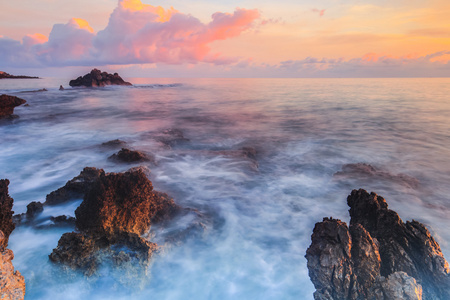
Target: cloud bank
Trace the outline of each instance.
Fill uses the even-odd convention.
[[[166,9],[142,3],[140,0],[119,0],[118,6],[111,15],[107,27],[96,34],[86,20],[73,18],[66,24],[55,24],[48,37],[41,34],[27,35],[20,42],[6,37],[0,37],[0,65],[7,67],[39,67],[104,65],[158,63],[177,64],[205,62],[219,65],[235,62],[235,58],[224,57],[219,53],[211,53],[209,46],[214,41],[232,38],[251,28],[253,24],[260,16],[258,10],[237,9],[232,13],[216,13],[212,15],[212,21],[206,24],[192,16],[181,13],[172,8]]]

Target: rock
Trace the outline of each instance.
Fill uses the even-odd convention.
[[[152,222],[159,222],[170,218],[178,211],[178,207],[168,195],[153,190],[152,184],[141,169],[132,172],[120,173],[111,173],[107,175],[101,175],[75,212],[77,228],[82,231],[94,231],[109,234],[114,232],[123,231],[142,234],[148,230]]]
[[[155,163],[155,158],[139,151],[130,150],[125,148],[122,148],[117,154],[113,154],[113,155],[109,157],[109,159],[126,163],[141,162],[151,161],[151,162]]]
[[[9,74],[5,72],[1,71],[0,72],[0,79],[39,79],[39,77],[26,76],[22,75],[17,75],[19,76]]]
[[[43,204],[40,202],[31,202],[31,203],[27,205],[27,209],[26,214],[27,218],[33,218],[40,213],[43,212]]]
[[[64,90],[64,87],[61,85],[60,84],[59,90]]]
[[[413,277],[409,276],[404,272],[396,272],[391,274],[390,274],[388,278],[380,277],[375,286],[372,293],[371,297],[377,299],[398,299],[413,300],[422,299],[422,289],[421,285],[417,283]]]
[[[24,278],[18,270],[14,271],[14,267],[12,263],[14,256],[13,251],[0,246],[0,299],[10,299],[15,300],[24,299],[25,293],[25,282]],[[0,245],[4,245],[7,244],[7,239],[3,232],[0,229]]]
[[[450,299],[450,269],[438,245],[424,225],[416,221],[403,223],[397,213],[389,209],[384,198],[374,193],[370,194],[361,189],[352,191],[347,200],[350,210],[350,230],[342,221],[325,218],[322,222],[316,224],[312,237],[312,242],[306,253],[307,263],[311,280],[316,288],[315,299],[421,299],[423,290],[423,299]]]
[[[15,227],[12,217],[14,213],[12,210],[14,200],[9,196],[8,191],[9,179],[2,179],[0,182],[0,229],[3,233],[3,238],[1,239],[0,248],[6,248],[8,243],[9,237]]]
[[[94,69],[89,73],[81,77],[81,76],[76,79],[69,81],[69,85],[73,87],[85,86],[86,87],[100,87],[108,85],[120,85],[131,86],[132,84],[123,80],[117,73],[111,74],[106,72],[102,72],[98,69]]]
[[[153,254],[158,248],[156,244],[148,242],[136,234],[125,232],[118,232],[111,235],[104,235],[85,233],[77,233],[73,232],[63,234],[57,246],[49,256],[49,259],[53,262],[62,264],[76,270],[82,270],[86,276],[90,276],[94,275],[104,260],[110,260],[117,266],[123,265],[126,262],[133,260],[141,267],[143,272],[145,272]]]
[[[355,163],[353,164],[347,164],[342,166],[342,171],[337,172],[333,175],[337,179],[352,178],[356,178],[359,180],[368,181],[379,180],[389,182],[394,182],[400,185],[414,189],[418,188],[420,184],[419,180],[415,178],[405,174],[392,174],[375,167],[369,164],[363,163]]]
[[[190,141],[189,139],[185,137],[183,133],[180,129],[172,128],[171,129],[167,129],[160,133],[155,136],[155,140],[156,140],[162,144],[167,148],[170,149],[176,146],[184,144]]]
[[[74,269],[80,269],[88,276],[95,274],[102,261],[111,261],[116,265],[130,264],[138,268],[137,274],[142,274],[146,272],[152,254],[158,249],[157,245],[139,237],[149,230],[152,223],[162,222],[171,218],[178,212],[179,208],[168,195],[153,190],[152,184],[141,169],[137,169],[123,173],[110,173],[106,175],[102,173],[85,196],[83,201],[75,212],[76,218],[75,223],[80,232],[67,233],[62,236],[57,246],[49,257],[52,262],[60,263]]]
[[[23,104],[26,103],[26,100],[17,97],[4,94],[0,95],[0,118],[8,117],[12,116],[14,112],[14,108]]]
[[[67,182],[65,186],[60,188],[57,190],[50,193],[46,197],[45,205],[56,205],[70,200],[79,198],[83,198],[86,193],[90,188],[93,182],[94,182],[102,175],[104,175],[104,171],[102,169],[98,169],[91,167],[85,167],[81,173],[77,176]]]
[[[61,216],[54,217],[50,217],[50,220],[54,222],[54,226],[71,226],[75,225],[75,223],[76,219],[74,217],[63,215],[59,215]]]
[[[0,182],[0,299],[24,299],[25,291],[25,282],[19,271],[14,271],[14,267],[12,263],[14,256],[13,251],[7,248],[9,237],[15,226],[12,220],[13,210],[12,212],[13,203],[13,199],[9,196],[8,191],[9,179],[2,179]]]
[[[126,145],[126,142],[119,139],[114,139],[116,140],[110,140],[112,141],[105,142],[101,144],[101,147],[108,148],[121,148]]]

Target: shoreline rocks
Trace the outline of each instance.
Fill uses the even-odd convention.
[[[93,69],[91,72],[83,76],[80,76],[76,79],[70,81],[69,84],[72,87],[101,87],[109,85],[116,85],[131,86],[132,84],[123,80],[117,73],[111,74],[106,72],[102,72],[97,69]]]
[[[76,218],[75,223],[79,232],[64,233],[57,246],[49,256],[50,261],[61,264],[70,268],[82,270],[86,276],[93,276],[104,261],[111,261],[115,267],[133,266],[136,273],[140,276],[145,275],[153,253],[159,250],[157,244],[148,241],[140,236],[148,231],[153,223],[161,223],[174,217],[181,210],[168,195],[153,190],[152,184],[141,169],[137,168],[124,173],[111,173],[105,174],[103,170],[86,194],[82,203],[75,212]]]
[[[14,117],[14,108],[23,104],[27,101],[18,97],[4,94],[3,94],[1,95],[0,96],[0,119],[3,118]]]
[[[15,300],[24,299],[25,291],[25,282],[24,278],[18,270],[14,271],[14,267],[12,261],[14,258],[14,254],[12,250],[6,248],[8,244],[9,236],[15,227],[12,220],[13,211],[11,210],[13,205],[13,199],[9,196],[8,191],[9,180],[3,178],[0,182],[0,299],[13,299]]]
[[[306,253],[307,263],[311,280],[316,288],[314,299],[373,299],[377,300],[388,299],[450,299],[450,268],[441,251],[440,247],[423,224],[416,221],[404,223],[395,211],[390,210],[384,198],[374,193],[370,194],[361,189],[352,191],[347,200],[351,217],[350,226],[339,220],[327,218],[316,224],[311,238],[312,242]]]
[[[126,148],[122,148],[118,153],[111,155],[108,159],[115,161],[126,163],[141,162],[150,162],[155,163],[155,158],[142,152],[128,149]]]

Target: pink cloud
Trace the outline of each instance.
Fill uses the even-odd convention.
[[[212,53],[209,46],[212,42],[236,37],[253,26],[254,21],[260,17],[259,11],[237,8],[234,13],[224,13],[218,12],[212,15],[212,21],[206,24],[191,15],[183,14],[172,8],[168,9],[143,3],[139,0],[119,0],[119,4],[111,14],[108,25],[96,34],[86,20],[73,18],[66,24],[55,24],[47,40],[42,35],[26,36],[21,43],[4,38],[0,38],[0,48],[5,54],[0,59],[0,64],[7,66],[62,66],[148,63],[159,63],[176,64],[206,62],[217,64],[227,64],[236,60],[225,57],[219,53]]]
[[[318,13],[321,18],[325,13],[326,10],[324,9],[320,9],[322,10],[315,8],[311,10],[313,11],[311,12]]]

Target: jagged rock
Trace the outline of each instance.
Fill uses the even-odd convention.
[[[104,175],[104,171],[102,169],[98,169],[91,167],[85,167],[81,173],[77,176],[67,182],[65,186],[60,188],[57,190],[50,193],[46,197],[45,205],[56,205],[72,199],[83,198],[86,193],[90,188],[95,181],[102,175]]]
[[[14,112],[14,108],[23,104],[26,103],[26,100],[17,97],[4,94],[0,95],[0,118],[8,117],[12,116]]]
[[[178,211],[178,207],[168,195],[153,190],[152,184],[141,169],[124,173],[112,173],[100,176],[75,212],[76,218],[76,224],[78,228],[83,231],[98,231],[104,233],[110,233],[122,231],[131,232],[138,234],[142,234],[148,230],[152,222],[158,222],[169,218]]]
[[[136,234],[127,232],[117,232],[110,235],[106,235],[87,233],[77,233],[73,232],[63,234],[57,246],[49,256],[49,259],[53,262],[62,264],[76,270],[82,270],[88,276],[94,275],[100,265],[103,261],[108,260],[119,266],[126,262],[133,260],[145,271],[153,254],[158,248],[156,244],[147,241]]]
[[[347,164],[342,166],[342,171],[337,172],[333,175],[336,179],[349,178],[357,178],[360,180],[380,180],[388,182],[394,182],[403,186],[414,188],[418,188],[420,184],[419,180],[415,178],[405,174],[392,174],[388,172],[365,163],[353,163],[351,164]]]
[[[155,158],[139,151],[130,150],[125,148],[122,148],[117,154],[113,154],[113,155],[109,157],[109,159],[126,163],[139,162],[143,162],[150,161],[154,163],[155,162]]]
[[[126,263],[142,267],[142,272],[146,272],[152,254],[158,249],[157,245],[140,237],[140,235],[148,231],[152,223],[164,221],[172,217],[180,209],[166,194],[154,191],[151,181],[147,178],[142,170],[138,169],[122,173],[110,173],[106,175],[102,173],[85,196],[82,203],[75,212],[76,218],[76,226],[82,232],[76,233],[67,233],[62,236],[57,246],[49,256],[51,261],[61,263],[74,269],[82,269],[86,275],[94,275],[102,261],[108,260],[120,265]]]
[[[123,80],[117,73],[111,74],[106,72],[102,72],[97,69],[93,69],[91,72],[83,76],[81,76],[76,79],[69,81],[69,85],[73,87],[85,86],[86,87],[100,87],[108,85],[120,85],[131,86],[132,84]]]
[[[0,299],[6,299],[17,300],[24,299],[25,293],[25,282],[24,278],[18,270],[14,271],[14,267],[12,263],[14,256],[13,251],[0,246]],[[0,245],[3,245],[7,244],[7,239],[3,232],[0,229]]]
[[[321,223],[316,224],[312,237],[312,244],[308,249],[306,255],[310,277],[316,288],[315,299],[373,299],[377,300],[388,299],[422,299],[422,290],[424,299],[450,299],[450,269],[438,245],[423,224],[416,221],[404,223],[395,211],[389,210],[384,198],[374,193],[369,194],[364,190],[353,190],[347,201],[351,218],[349,230],[342,221],[325,218]]]
[[[31,203],[27,205],[27,209],[26,214],[27,218],[33,218],[40,213],[43,212],[43,204],[40,202],[31,202]]]
[[[15,227],[12,217],[14,213],[12,210],[14,200],[9,196],[8,191],[9,179],[1,179],[0,182],[0,229],[4,235],[2,239],[0,244],[0,248],[6,248],[8,243],[9,237]]]

